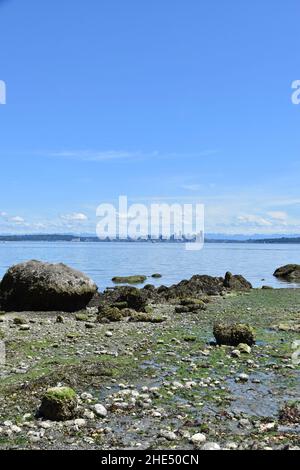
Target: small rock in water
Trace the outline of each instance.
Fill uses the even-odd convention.
[[[236,381],[247,382],[249,380],[249,376],[247,375],[248,374],[242,373],[237,376]]]

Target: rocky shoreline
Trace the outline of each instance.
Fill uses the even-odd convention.
[[[253,449],[300,449],[299,366],[293,347],[300,338],[300,289],[254,289],[244,278],[227,273],[223,279],[197,275],[174,286],[156,288],[150,285],[140,289],[130,286],[118,286],[100,293],[92,292],[86,306],[75,311],[4,309],[0,314],[0,340],[5,346],[6,359],[0,366],[0,449]],[[1,299],[12,299],[17,285],[15,276],[9,292],[1,290]],[[39,282],[49,285],[49,277],[42,275],[38,266]],[[62,292],[56,281],[56,302]]]

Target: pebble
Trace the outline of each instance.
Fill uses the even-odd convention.
[[[98,404],[94,405],[94,410],[97,416],[104,418],[107,416],[108,412],[106,408],[102,405],[101,404]]]
[[[113,335],[114,334],[110,331],[106,331],[105,336],[108,337],[112,337]]]
[[[241,354],[241,353],[240,351],[235,349],[235,351],[234,349],[231,353],[231,356],[235,358],[240,358]]]
[[[225,449],[234,450],[238,449],[238,445],[234,442],[229,442],[227,443],[226,443],[225,447],[227,448]]]
[[[194,434],[191,438],[190,441],[195,445],[204,444],[202,443],[206,442],[206,437],[205,435],[201,433],[196,433],[198,434]]]
[[[171,431],[165,430],[161,430],[159,434],[159,437],[162,437],[169,441],[173,441],[177,440],[177,437],[175,433]]]
[[[86,421],[85,419],[77,418],[79,419],[75,419],[74,423],[78,428],[86,426]]]
[[[92,394],[85,392],[81,394],[80,397],[83,400],[92,400],[93,398]]]
[[[26,324],[22,325],[21,325],[19,329],[21,330],[19,331],[29,331],[30,329],[30,325]]]
[[[19,433],[23,430],[18,426],[14,425],[13,424],[10,428],[13,433]]]
[[[202,446],[202,450],[206,450],[210,451],[215,450],[221,450],[221,446],[220,448],[219,444],[213,442],[209,442],[207,443]]]
[[[94,419],[95,417],[95,415],[93,411],[89,410],[85,410],[83,414],[84,418],[90,419]]]
[[[251,348],[248,344],[240,343],[237,348],[240,352],[246,354],[250,354],[251,352]]]
[[[249,380],[249,376],[247,375],[248,374],[242,373],[237,376],[236,381],[247,382]]]
[[[48,421],[42,421],[39,423],[39,427],[44,429],[48,429],[52,427],[52,423],[51,423]]]

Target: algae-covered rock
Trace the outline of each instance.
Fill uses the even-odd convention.
[[[197,313],[201,311],[206,309],[206,304],[203,300],[199,299],[189,298],[185,298],[180,300],[180,306],[175,307],[175,312],[178,313]]]
[[[71,268],[63,264],[51,264],[38,261],[29,261],[11,267],[4,276],[0,285],[0,302],[3,309],[7,311],[75,311],[84,309],[97,291],[97,287],[93,281],[82,273]]]
[[[243,291],[252,289],[252,287],[251,283],[246,280],[242,275],[233,275],[232,273],[228,272],[225,274],[224,287],[225,287],[232,290]]]
[[[162,275],[158,273],[154,273],[154,275],[153,273],[151,277],[155,279],[163,278],[162,277]]]
[[[296,264],[288,264],[290,265],[286,265],[279,268],[274,272],[274,276],[291,282],[295,281],[299,281],[300,283],[300,265]]]
[[[121,310],[115,307],[107,306],[99,308],[98,318],[98,322],[103,322],[105,319],[112,322],[117,322],[122,320],[124,316],[124,315]]]
[[[237,324],[239,323],[229,325],[222,323],[216,323],[214,326],[213,332],[217,342],[217,344],[222,345],[237,346],[242,343],[251,346],[255,343],[254,331],[250,325],[244,324]]]
[[[39,411],[39,415],[44,418],[48,420],[57,421],[64,421],[74,419],[76,415],[77,407],[77,398],[76,394],[74,390],[68,387],[55,387],[53,388],[49,388],[42,399],[42,402]]]
[[[136,275],[132,276],[127,276],[123,277],[121,276],[117,276],[112,278],[112,282],[116,283],[117,284],[141,284],[145,282],[147,278],[147,276],[141,275]]]
[[[159,316],[153,316],[147,313],[140,312],[136,312],[130,316],[130,321],[135,322],[142,322],[157,323],[161,323],[165,321],[167,319],[166,318]]]
[[[75,315],[75,319],[78,321],[84,321],[84,322],[88,321],[88,316],[86,312],[80,312]]]
[[[13,319],[13,323],[16,325],[23,325],[27,323],[26,319],[24,318],[19,317],[16,317]]]
[[[142,290],[137,289],[137,288],[132,287],[123,291],[120,296],[118,300],[120,302],[126,302],[128,307],[128,308],[141,312],[145,311],[145,307],[147,306],[148,302],[147,294]]]
[[[121,310],[128,308],[128,306],[127,302],[116,302],[112,304],[111,307],[117,308]]]
[[[289,332],[295,332],[300,333],[300,323],[288,322],[290,323],[281,323],[277,325],[272,325],[272,327],[271,328],[278,331]]]
[[[180,304],[184,306],[196,306],[201,307],[205,304],[204,303],[202,299],[186,298],[185,299],[181,299]]]

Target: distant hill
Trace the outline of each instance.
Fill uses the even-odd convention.
[[[55,234],[34,234],[30,235],[0,235],[0,242],[77,242],[96,242],[103,243],[108,242],[113,243],[121,241],[131,243],[138,242],[149,243],[153,242],[150,237],[146,240],[133,240],[129,238],[126,240],[108,240],[110,239],[100,240],[98,237],[90,235]],[[250,243],[261,244],[265,243],[272,244],[300,244],[300,236],[283,236],[279,237],[273,236],[269,238],[262,238],[258,235],[254,236],[254,238],[246,238],[246,236],[237,235],[231,236],[210,234],[205,239],[205,243]],[[155,241],[157,243],[185,243],[189,241],[183,237],[182,239],[178,240],[173,237],[167,240],[161,238]]]

